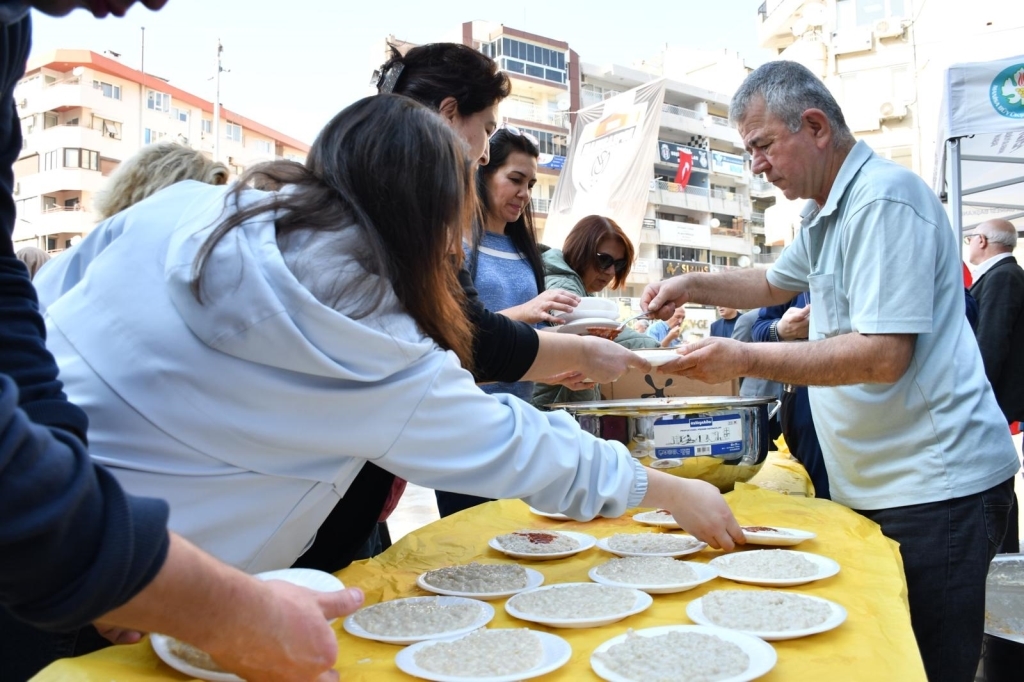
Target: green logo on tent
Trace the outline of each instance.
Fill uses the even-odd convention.
[[[992,105],[999,114],[1013,119],[1024,119],[1024,64],[1018,64],[1009,67],[1000,72],[991,84],[989,94]]]

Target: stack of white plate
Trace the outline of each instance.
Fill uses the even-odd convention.
[[[589,297],[584,297],[574,310],[568,313],[558,312],[553,313],[568,323],[593,319],[604,322],[617,320],[619,316],[619,307],[615,302],[608,299]]]

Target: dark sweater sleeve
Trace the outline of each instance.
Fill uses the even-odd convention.
[[[39,311],[36,294],[24,265],[15,257],[12,238],[16,213],[12,195],[14,180],[12,167],[22,147],[21,128],[13,96],[14,85],[23,73],[30,42],[31,21],[27,17],[13,25],[0,25],[3,42],[0,46],[0,78],[3,88],[0,98],[0,231],[0,349],[0,373],[9,375],[18,385],[23,409],[34,423],[69,430],[85,442],[88,419],[83,411],[68,401],[57,378],[59,369],[45,345],[45,327]]]
[[[474,343],[474,376],[477,382],[515,382],[523,377],[535,361],[539,348],[537,332],[529,325],[487,310],[480,300],[469,272],[465,269],[460,269],[459,279],[467,298],[467,314],[475,330]]]
[[[166,559],[170,539],[166,529],[168,510],[165,501],[127,496],[110,473],[92,462],[82,444],[71,434],[34,425],[18,407],[18,389],[10,378],[0,374],[0,603],[17,617],[41,628],[60,630],[76,628],[127,602],[154,578]]]

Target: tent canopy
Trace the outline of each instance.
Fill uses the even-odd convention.
[[[1014,223],[1019,233],[1024,231],[1024,55],[987,62],[955,64],[946,71],[940,117],[934,190],[948,203],[952,225],[958,232],[971,229],[979,223],[994,218],[1004,218]]]

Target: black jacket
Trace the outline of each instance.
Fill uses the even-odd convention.
[[[970,291],[979,304],[979,321],[976,333],[987,376],[994,389],[996,399],[1008,422],[1024,420],[1024,271],[1012,256],[997,263],[972,285]]]

